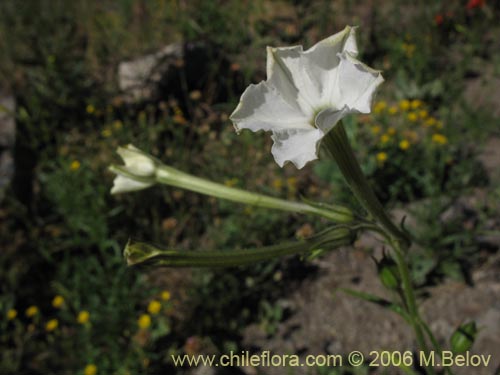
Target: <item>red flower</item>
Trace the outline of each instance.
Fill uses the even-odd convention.
[[[441,25],[444,21],[444,19],[443,15],[439,14],[437,14],[434,19],[437,26]]]
[[[484,6],[486,2],[486,0],[469,0],[469,1],[466,7],[467,9],[471,9]]]

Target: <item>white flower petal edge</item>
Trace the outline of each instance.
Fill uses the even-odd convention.
[[[317,159],[320,141],[342,118],[351,113],[369,113],[375,90],[383,81],[380,71],[373,70],[356,59],[358,52],[355,37],[355,28],[347,26],[344,30],[321,41],[306,51],[300,46],[276,48],[267,47],[267,80],[255,85],[251,85],[245,90],[237,107],[230,117],[237,131],[243,129],[272,131],[273,146],[272,153],[277,163],[281,166],[290,161],[300,170],[307,162]]]
[[[115,194],[135,191],[145,189],[155,184],[153,179],[157,167],[155,159],[137,148],[130,144],[125,147],[119,147],[117,152],[122,158],[124,162],[125,166],[119,166],[111,165],[110,170],[117,175],[116,176],[113,182],[113,186],[111,190],[111,194]]]
[[[150,183],[138,181],[126,176],[122,175],[117,175],[113,182],[113,186],[111,190],[111,194],[116,194],[136,191],[144,189],[150,187],[155,183]]]

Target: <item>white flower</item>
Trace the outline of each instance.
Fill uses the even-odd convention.
[[[277,48],[267,47],[267,80],[248,87],[243,94],[239,104],[230,117],[237,131],[243,129],[272,131],[273,146],[272,153],[277,163],[282,166],[288,161],[294,163],[297,168],[301,168],[308,162],[317,158],[320,141],[342,118],[351,113],[369,113],[374,92],[383,81],[381,73],[363,64],[355,58],[358,52],[355,37],[355,28],[348,26],[342,31],[321,41],[306,51],[300,46]]]
[[[114,194],[135,191],[144,189],[151,186],[155,183],[153,178],[154,178],[156,171],[156,161],[150,156],[132,145],[127,145],[125,148],[121,147],[118,148],[117,152],[122,158],[125,164],[124,166],[111,166],[109,169],[117,175],[113,182],[113,186],[110,193]]]

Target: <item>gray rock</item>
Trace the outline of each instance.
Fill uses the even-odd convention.
[[[156,95],[156,91],[160,82],[164,76],[168,74],[169,70],[174,68],[182,63],[183,55],[183,46],[180,42],[166,46],[156,53],[147,55],[128,61],[120,63],[118,69],[118,81],[119,87],[125,94],[125,99],[136,101],[152,99]]]

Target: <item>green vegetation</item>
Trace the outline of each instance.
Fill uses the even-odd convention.
[[[387,1],[374,10],[361,1],[247,1],[34,1],[0,1],[0,85],[16,95],[15,175],[0,208],[0,373],[13,374],[137,374],[174,373],[170,353],[221,352],[240,349],[242,328],[258,321],[271,336],[288,312],[275,302],[308,275],[307,260],[293,258],[226,270],[138,271],[127,269],[121,252],[130,235],[183,250],[244,248],[275,244],[276,239],[310,236],[326,227],[323,219],[284,214],[218,200],[172,188],[157,187],[132,194],[110,196],[113,176],[105,168],[117,160],[116,146],[132,143],[178,169],[222,183],[278,197],[321,199],[332,195],[350,199],[339,174],[329,161],[321,161],[298,172],[291,165],[280,170],[271,158],[269,136],[244,133],[236,135],[228,118],[245,86],[265,77],[264,45],[310,44],[351,24],[359,24],[363,61],[384,71],[385,81],[371,115],[346,121],[355,150],[379,197],[393,208],[423,200],[426,204],[413,210],[417,222],[414,279],[422,287],[450,278],[468,280],[469,271],[483,258],[474,239],[494,213],[486,206],[470,224],[456,219],[439,226],[430,221],[458,199],[483,186],[493,198],[498,196],[477,158],[480,142],[498,131],[492,108],[481,102],[473,108],[463,95],[467,76],[500,75],[500,55],[491,47],[497,40],[500,5],[492,3],[468,8],[466,0],[450,6],[445,0],[411,6],[404,1]],[[160,97],[132,103],[117,89],[116,74],[119,62],[154,52],[171,42],[201,43],[207,47],[202,74],[188,70],[191,61],[178,61],[179,86]],[[318,374],[351,373],[341,370],[318,369]],[[373,17],[366,25],[362,13]]]

